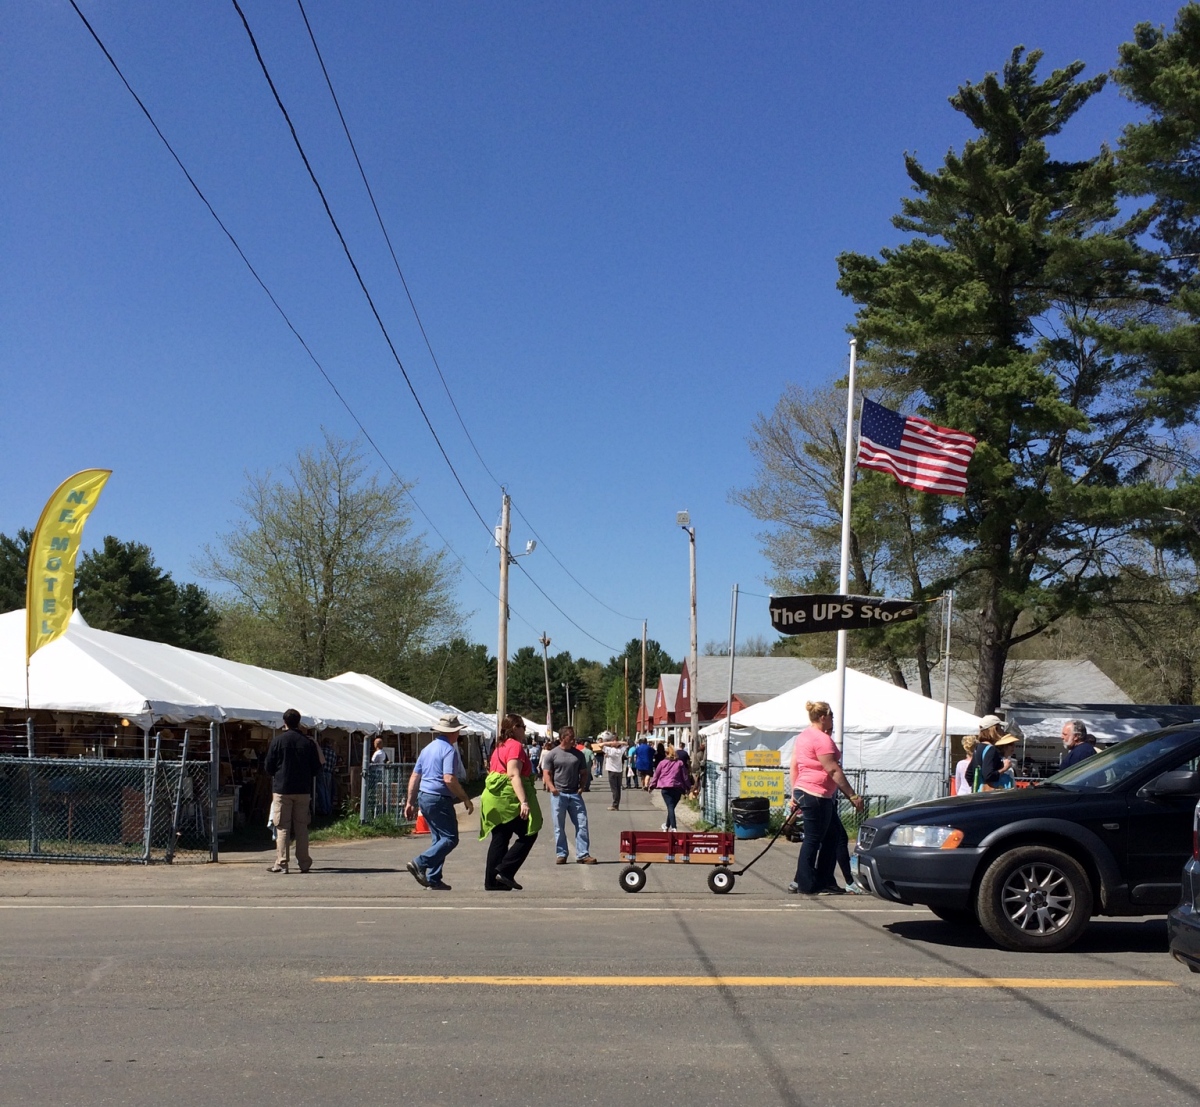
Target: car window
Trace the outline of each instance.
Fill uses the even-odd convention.
[[[1176,732],[1154,732],[1125,740],[1057,774],[1047,783],[1053,787],[1082,792],[1103,791],[1117,787],[1149,765],[1175,750],[1184,753],[1183,747],[1191,747],[1200,736],[1195,729]],[[1188,759],[1164,765],[1163,772],[1170,768],[1195,768],[1200,758],[1194,755]]]

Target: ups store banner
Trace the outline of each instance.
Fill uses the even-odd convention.
[[[832,595],[809,595],[771,598],[770,603],[771,626],[779,633],[792,635],[828,631],[886,627],[894,623],[915,619],[921,613],[922,603],[918,601],[836,594]]]

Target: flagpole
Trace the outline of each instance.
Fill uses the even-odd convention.
[[[856,339],[851,339],[850,344],[844,466],[839,593],[844,596],[849,594],[849,569],[851,525],[851,499],[853,468],[852,446],[854,437],[856,374]],[[844,741],[845,677],[847,646],[847,631],[840,629],[837,633],[837,673],[835,694],[833,739],[838,748],[842,750]]]

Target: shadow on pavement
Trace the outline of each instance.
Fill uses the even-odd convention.
[[[1153,918],[1138,921],[1114,920],[1094,921],[1075,945],[1063,952],[1067,954],[1103,954],[1137,952],[1167,952],[1167,935],[1165,918]],[[955,948],[978,949],[997,948],[979,927],[951,924],[935,918],[914,920],[902,920],[886,924],[884,929],[897,936],[908,940]]]

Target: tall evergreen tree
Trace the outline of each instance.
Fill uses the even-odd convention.
[[[0,612],[19,610],[25,608],[29,550],[33,532],[21,527],[15,539],[0,533]]]
[[[1064,161],[1053,158],[1046,145],[1104,83],[1104,77],[1081,80],[1082,62],[1037,79],[1038,53],[1017,48],[999,76],[963,86],[950,101],[978,133],[931,172],[910,155],[905,164],[915,190],[893,222],[910,239],[873,257],[842,255],[839,287],[860,305],[854,329],[861,341],[866,368],[934,421],[973,433],[980,439],[963,500],[923,497],[960,561],[946,581],[966,590],[979,613],[977,711],[998,707],[1005,661],[1012,646],[1041,632],[1068,612],[1085,610],[1105,580],[1109,547],[1131,522],[1156,517],[1170,493],[1148,477],[1150,462],[1170,451],[1164,430],[1194,412],[1195,397],[1165,385],[1159,366],[1123,343],[1153,309],[1154,260],[1136,241],[1137,227],[1119,223],[1116,164],[1108,151],[1086,160]]]

